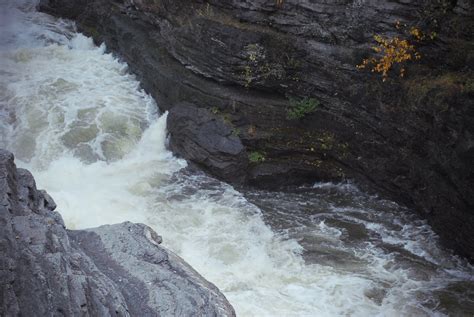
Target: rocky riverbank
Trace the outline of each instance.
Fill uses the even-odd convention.
[[[447,245],[472,260],[474,256],[474,172],[473,37],[473,4],[469,1],[346,1],[330,4],[325,1],[232,1],[97,1],[43,0],[40,7],[46,12],[76,20],[80,29],[122,57],[157,101],[161,109],[168,110],[185,102],[188,113],[200,113],[200,121],[176,111],[170,112],[169,122],[180,122],[180,130],[170,126],[172,150],[224,180],[252,185],[271,187],[321,180],[355,179],[415,209],[426,218]],[[362,60],[373,56],[374,35],[405,38],[413,27],[420,30],[427,38],[416,44],[422,59],[408,65],[405,78],[392,73],[384,83],[380,75],[356,69]],[[317,108],[300,119],[288,119],[288,110],[294,102],[317,101]],[[231,140],[232,148],[222,145],[221,140]]]
[[[175,254],[160,246],[161,238],[150,228],[142,224],[125,223],[84,230],[66,230],[61,216],[53,210],[57,207],[53,200],[46,192],[37,190],[33,176],[26,170],[16,168],[11,153],[0,149],[0,220],[2,227],[0,234],[0,265],[0,316],[48,316],[57,315],[74,316],[79,315],[102,316],[137,316],[174,315],[235,316],[233,308],[215,286],[207,281]]]

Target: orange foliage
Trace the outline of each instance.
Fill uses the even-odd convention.
[[[383,81],[387,80],[390,70],[396,65],[401,65],[400,71],[399,73],[400,77],[404,77],[406,72],[405,63],[409,61],[413,61],[421,59],[421,55],[416,49],[415,45],[408,40],[397,37],[389,38],[383,37],[379,35],[374,35],[374,38],[377,43],[377,45],[371,48],[380,56],[377,58],[372,58],[364,59],[361,64],[355,66],[359,69],[364,69],[371,66],[371,72],[381,73]],[[408,31],[415,41],[422,41],[425,37],[424,33],[416,27],[413,27]],[[395,28],[399,29],[401,27],[398,21]]]

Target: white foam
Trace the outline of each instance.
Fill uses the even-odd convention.
[[[1,43],[9,43],[1,49],[2,71],[0,78],[0,113],[2,117],[1,144],[14,152],[20,165],[29,168],[35,176],[39,187],[47,189],[54,199],[69,228],[77,229],[124,221],[145,222],[165,238],[163,243],[179,254],[209,280],[222,289],[241,316],[390,316],[432,314],[419,304],[419,291],[432,289],[439,279],[411,280],[404,268],[390,268],[395,259],[368,243],[366,249],[354,250],[355,256],[368,262],[364,271],[338,270],[330,266],[304,263],[301,245],[296,241],[275,233],[264,223],[260,210],[248,202],[230,186],[209,179],[204,176],[176,176],[176,172],[187,165],[184,161],[174,158],[166,148],[166,113],[159,118],[155,102],[141,90],[135,78],[127,73],[127,67],[105,52],[105,46],[95,47],[90,38],[72,32],[74,25],[67,21],[56,20],[46,15],[35,13],[25,0],[18,10],[17,2],[9,1],[2,9],[11,11],[16,19],[2,20],[2,26],[8,26]],[[406,240],[413,227],[402,233],[389,233],[383,225],[366,223],[366,228],[383,235],[386,243],[405,243],[407,249],[422,252],[414,237]],[[319,220],[313,232],[343,249],[342,231]],[[354,192],[358,189],[351,184],[339,185],[329,184],[315,184],[318,189],[332,188]],[[375,289],[387,292],[380,303],[368,294]]]
[[[96,50],[97,48],[94,44],[92,38],[87,37],[82,34],[76,34],[71,40],[69,45],[72,49],[79,50]],[[104,53],[105,49],[105,45],[101,45],[101,47],[99,47],[101,53]]]

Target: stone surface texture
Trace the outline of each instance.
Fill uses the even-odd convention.
[[[160,245],[162,239],[152,229],[142,224],[125,223],[84,230],[66,230],[61,216],[54,210],[56,206],[53,200],[46,192],[37,190],[33,176],[27,170],[15,168],[13,154],[0,150],[0,249],[0,316],[235,316],[234,310],[217,288],[207,281],[180,258]]]

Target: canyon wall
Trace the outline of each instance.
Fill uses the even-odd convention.
[[[40,8],[48,13],[76,20],[80,31],[92,36],[97,43],[105,42],[108,48],[127,62],[144,87],[157,101],[162,110],[184,107],[187,112],[171,111],[168,119],[172,150],[212,174],[232,183],[274,188],[315,181],[352,179],[413,208],[426,218],[445,243],[461,255],[474,259],[474,84],[473,79],[474,57],[474,6],[471,1],[371,0],[312,1],[308,0],[213,0],[205,1],[171,0],[98,1],[42,0]],[[408,63],[403,79],[396,68],[384,82],[380,74],[356,68],[365,58],[374,58],[374,34],[387,39],[408,39],[416,48],[422,59]],[[290,119],[288,115],[292,106],[304,107],[304,102],[318,103],[316,109],[298,119]],[[413,39],[413,29],[420,30],[423,39]],[[189,113],[200,113],[196,121]]]

